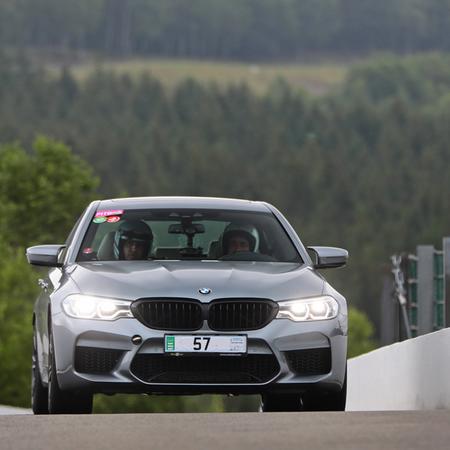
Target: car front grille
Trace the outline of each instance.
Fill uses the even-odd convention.
[[[115,367],[125,351],[120,350],[78,346],[75,351],[75,370],[78,372],[83,373],[102,374],[111,372]]]
[[[238,331],[253,330],[261,328],[268,324],[276,315],[278,311],[278,305],[273,301],[261,299],[225,299],[212,302],[209,309],[208,324],[211,329],[218,331]]]
[[[237,298],[219,299],[209,303],[202,303],[193,299],[141,299],[134,302],[131,307],[135,317],[148,327],[161,330],[180,331],[193,331],[201,328],[206,319],[210,328],[216,331],[240,331],[255,330],[266,326],[276,315],[278,311],[278,304],[268,299],[245,299]]]
[[[202,327],[203,321],[203,314],[201,304],[195,300],[161,299],[145,299],[136,301],[132,305],[132,310],[136,318],[148,327],[156,329],[173,330],[182,330],[189,331],[196,330]]]
[[[290,351],[284,352],[288,365],[291,371],[299,375],[322,375],[330,372],[331,368],[331,348],[318,348],[316,349],[309,349]]]
[[[133,359],[130,370],[137,378],[145,382],[154,383],[179,384],[254,384],[267,382],[277,375],[280,368],[274,354],[254,354],[243,356],[215,356],[210,355],[180,356],[172,356],[157,354],[139,354]]]

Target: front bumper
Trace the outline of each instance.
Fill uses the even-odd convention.
[[[345,316],[339,315],[336,319],[312,322],[297,323],[287,319],[275,319],[262,329],[240,333],[248,335],[248,356],[217,356],[217,358],[243,358],[273,355],[278,367],[270,377],[262,382],[220,382],[196,380],[192,382],[146,382],[131,365],[136,357],[173,358],[182,358],[186,356],[165,356],[163,345],[165,331],[150,329],[134,318],[124,318],[112,321],[73,319],[61,312],[52,316],[53,331],[56,365],[59,385],[64,390],[84,390],[97,393],[162,393],[185,394],[218,393],[245,394],[267,392],[303,392],[315,389],[333,391],[341,389],[344,382],[346,363],[347,341],[347,321]],[[288,361],[289,352],[310,349],[328,349],[332,361],[326,373],[314,374],[298,373]],[[103,349],[105,353],[114,349],[116,357],[110,371],[104,373],[92,373],[76,370],[75,357],[77,348],[88,349]],[[192,334],[238,334],[212,332],[206,325]],[[131,340],[133,336],[140,336],[143,342],[135,346]],[[203,358],[203,354],[194,357]]]

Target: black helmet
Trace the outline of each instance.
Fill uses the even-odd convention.
[[[126,220],[121,222],[114,236],[114,245],[113,247],[115,259],[124,259],[123,248],[124,242],[130,239],[140,241],[146,246],[145,254],[147,255],[151,247],[153,239],[153,234],[149,226],[144,222],[140,220]]]
[[[229,243],[232,237],[243,237],[248,241],[249,245],[249,251],[254,251],[256,244],[256,240],[254,236],[249,232],[243,229],[231,229],[224,232],[222,238],[222,248],[225,255],[229,253]]]

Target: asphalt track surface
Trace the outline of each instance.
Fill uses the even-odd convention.
[[[235,413],[173,414],[129,414],[78,416],[57,416],[7,415],[0,417],[0,450],[37,449],[85,450],[142,449],[163,450],[181,449],[185,450],[262,449],[286,450],[297,449],[357,450],[366,449],[409,449],[450,449],[450,411],[434,411],[318,413]]]

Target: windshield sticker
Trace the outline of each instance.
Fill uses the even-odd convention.
[[[115,223],[121,220],[120,216],[110,216],[106,218],[106,221],[109,223]]]
[[[123,214],[123,210],[101,210],[96,212],[95,217],[101,217],[114,216]]]
[[[92,254],[94,251],[94,249],[90,247],[86,247],[88,248],[84,248],[82,252],[84,254]]]
[[[106,217],[95,217],[93,220],[94,223],[99,224],[107,221]]]

